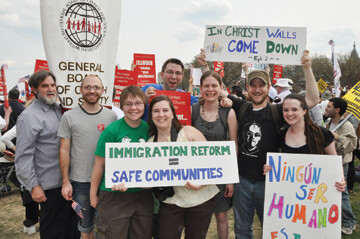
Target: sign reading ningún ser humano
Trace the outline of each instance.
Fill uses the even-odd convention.
[[[169,142],[145,143],[106,143],[105,178],[105,182],[106,188],[110,188],[115,184],[124,183],[127,188],[140,187],[171,186],[183,186],[188,181],[196,185],[221,184],[235,183],[239,182],[238,170],[235,143],[232,141],[198,141],[194,142]]]
[[[341,156],[333,155],[290,154],[283,153],[267,153],[267,164],[273,168],[266,175],[263,230],[263,238],[270,239],[278,238],[301,239],[305,238],[328,239],[341,239],[341,192],[337,191],[335,186],[335,182],[339,182],[343,179],[342,163]]]

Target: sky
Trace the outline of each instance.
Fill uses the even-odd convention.
[[[203,45],[206,25],[273,26],[307,27],[307,47],[311,54],[324,54],[330,57],[331,49],[327,42],[331,39],[335,40],[335,52],[350,54],[354,43],[360,50],[360,25],[359,20],[360,0],[352,0],[337,1],[331,0],[304,0],[300,1],[284,0],[254,0],[250,1],[236,0],[185,0],[181,1],[169,0],[122,0],[118,47],[116,64],[125,69],[130,69],[134,53],[142,53],[155,54],[157,71],[159,72],[162,64],[166,59],[173,57],[178,58],[185,62],[190,62],[199,52]],[[40,15],[40,0],[0,0],[0,65],[7,64],[6,76],[8,89],[15,85],[19,78],[33,73],[36,59],[46,59],[42,38]]]

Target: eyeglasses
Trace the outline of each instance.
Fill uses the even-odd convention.
[[[182,76],[184,74],[182,72],[178,71],[175,72],[171,70],[167,70],[169,71],[165,71],[165,73],[172,76],[174,74],[178,77]]]
[[[97,91],[101,89],[102,89],[102,87],[96,86],[83,86],[83,88],[89,91],[92,89],[95,91]]]
[[[134,106],[138,108],[144,106],[144,103],[140,101],[136,102],[132,103],[134,102],[128,102],[124,103],[124,106],[128,108],[132,108],[130,107]]]

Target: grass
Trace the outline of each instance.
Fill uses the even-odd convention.
[[[23,233],[23,225],[22,223],[25,218],[25,211],[23,207],[19,190],[13,185],[11,185],[13,190],[9,193],[0,197],[0,238],[13,239],[36,239],[40,238],[39,233],[30,236]],[[358,220],[360,221],[360,185],[357,181],[354,187],[354,192],[350,196],[353,211]],[[217,237],[216,224],[215,217],[213,217],[210,226],[207,237],[209,239],[216,239]],[[229,224],[229,239],[235,238],[234,233],[234,220],[232,211],[230,210],[228,214]],[[254,224],[254,239],[261,239],[261,230],[260,223],[255,215]],[[344,239],[360,239],[360,225],[357,223],[357,228],[352,235],[347,236],[346,234],[341,237]],[[37,223],[37,231],[39,229]]]

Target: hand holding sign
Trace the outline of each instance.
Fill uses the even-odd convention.
[[[191,183],[188,181],[187,182],[184,187],[192,190],[197,191],[204,187],[206,185],[195,185]]]
[[[335,182],[335,186],[338,191],[340,192],[344,192],[345,190],[346,184],[346,180],[345,182],[344,177],[341,182]]]
[[[304,50],[301,60],[301,62],[303,69],[311,69],[311,58],[309,54],[309,50]]]
[[[126,192],[128,188],[123,184],[125,183],[121,183],[119,184],[114,184],[112,187],[112,191],[117,191]]]
[[[205,51],[204,49],[200,49],[200,53],[198,54],[196,60],[197,58],[197,63],[201,66],[203,66],[207,65]]]
[[[156,95],[156,89],[153,87],[151,86],[147,88],[145,92],[145,97],[146,95],[147,100],[150,100],[148,99]]]

